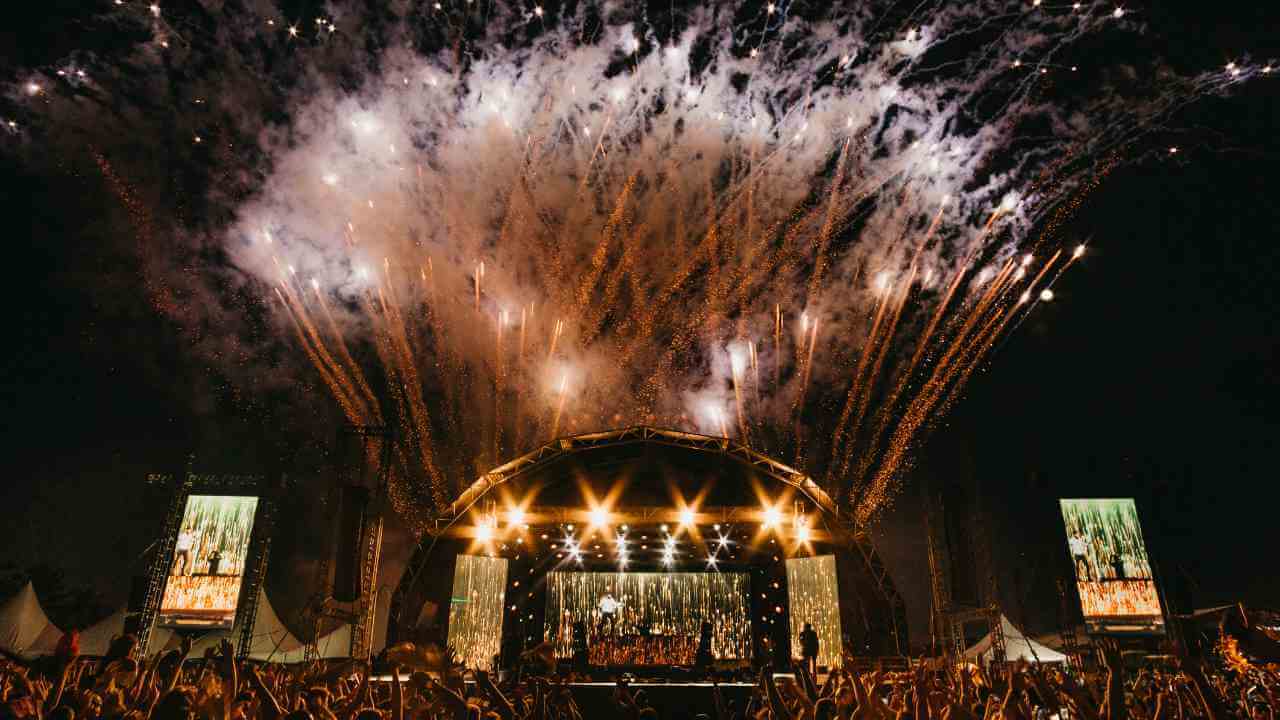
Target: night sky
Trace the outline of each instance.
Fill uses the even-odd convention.
[[[1134,496],[1160,573],[1188,581],[1195,606],[1242,601],[1280,607],[1280,580],[1274,559],[1280,490],[1276,432],[1280,425],[1280,245],[1279,80],[1258,80],[1224,99],[1207,99],[1175,117],[1156,142],[1180,148],[1175,158],[1158,157],[1116,170],[1087,198],[1069,232],[1089,242],[1089,253],[1058,284],[1054,301],[1041,306],[993,357],[923,451],[915,481],[950,482],[948,475],[977,483],[1006,574],[1002,577],[1011,613],[1047,630],[1057,617],[1052,584],[1068,568],[1056,498]],[[218,399],[216,374],[188,357],[187,338],[151,309],[141,290],[135,247],[115,233],[122,213],[82,157],[32,169],[6,151],[0,138],[8,280],[1,290],[8,317],[0,390],[8,411],[4,434],[6,477],[0,488],[0,563],[57,565],[72,582],[93,585],[113,603],[121,602],[160,521],[164,500],[142,482],[146,472],[179,470],[189,451],[221,469],[319,467],[314,446],[331,438],[331,430],[271,416],[244,417]],[[1187,64],[1218,65],[1247,51],[1257,58],[1280,57],[1275,38],[1280,10],[1158,4],[1146,10],[1163,47],[1184,47]],[[65,51],[64,22],[74,18],[78,3],[25,3],[0,43],[0,68],[39,65]],[[923,546],[913,485],[886,520],[884,554],[890,559],[917,624],[927,610]],[[268,589],[283,589],[306,577],[299,558],[316,498],[302,496],[286,516]]]

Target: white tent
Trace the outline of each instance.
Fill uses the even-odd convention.
[[[317,644],[318,657],[323,659],[344,658],[349,656],[352,636],[352,626],[348,624],[342,624],[322,637],[317,639]]]
[[[102,620],[81,631],[79,640],[80,654],[84,656],[102,656],[106,654],[112,641],[123,634],[127,610],[123,607]],[[147,655],[169,649],[175,644],[172,630],[156,627],[152,631]]]
[[[1067,661],[1067,656],[1040,643],[1026,636],[1002,614],[1000,618],[1006,650],[1006,661],[1025,660],[1029,662],[1051,663]],[[964,652],[967,659],[989,662],[992,658],[992,643],[991,634],[989,633]]]
[[[40,605],[30,581],[19,592],[0,606],[0,650],[24,658],[53,654],[63,632],[52,624]]]
[[[304,660],[305,644],[294,636],[282,623],[262,590],[260,592],[249,655],[250,659],[262,661],[284,663],[298,663]],[[350,625],[343,625],[317,640],[318,657],[323,658],[347,657],[350,647]],[[216,648],[224,638],[235,644],[239,641],[239,627],[227,631],[215,631],[207,633],[194,642],[188,658],[202,658],[207,648]]]

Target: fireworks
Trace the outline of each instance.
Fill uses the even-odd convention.
[[[234,121],[258,141],[258,166],[229,152],[228,129],[175,112],[168,121],[226,174],[255,178],[241,191],[211,198],[233,218],[205,238],[227,258],[207,282],[231,276],[275,311],[276,339],[296,349],[348,422],[397,426],[393,501],[411,519],[427,516],[488,468],[555,436],[641,422],[730,437],[795,463],[869,518],[888,500],[912,450],[1004,334],[1015,328],[1086,248],[1065,236],[1067,218],[1121,156],[1145,152],[1144,130],[1164,122],[1170,109],[1272,68],[1238,61],[1187,79],[1166,73],[1137,100],[1106,88],[1076,92],[1070,114],[1055,107],[1049,82],[1080,37],[1134,22],[1123,6],[1097,11],[991,1],[919,12],[895,30],[891,4],[792,18],[788,4],[769,4],[742,18],[713,7],[674,8],[666,30],[628,12],[443,4],[403,22],[429,24],[425,40],[354,45],[374,61],[341,63],[326,55],[336,22],[317,17],[315,38],[278,14],[224,31],[265,33],[254,41],[290,58],[300,89],[264,71],[241,72],[238,39],[179,38],[176,7],[114,7],[221,73],[203,79],[198,97],[271,98],[270,110],[237,107]],[[17,95],[49,108],[51,122],[72,122],[79,108],[33,74]],[[106,92],[132,75],[93,68],[94,82]],[[943,40],[971,36],[996,38],[941,54]],[[261,123],[286,108],[288,132]],[[342,38],[362,20],[344,15]],[[377,67],[351,81],[350,67]]]

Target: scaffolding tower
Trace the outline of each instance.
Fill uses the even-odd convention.
[[[318,659],[318,641],[322,624],[327,618],[351,624],[350,658],[367,659],[371,654],[377,607],[377,584],[384,529],[384,511],[394,436],[384,425],[348,425],[341,430],[338,440],[336,481],[327,495],[326,506],[335,508],[343,487],[356,487],[369,491],[369,500],[362,509],[355,549],[359,572],[357,596],[353,602],[345,603],[333,599],[332,553],[324,553],[317,568],[316,593],[305,612],[308,635],[303,657],[308,661]],[[335,551],[342,552],[342,538],[336,538]]]
[[[939,654],[958,661],[966,650],[965,627],[970,623],[985,622],[992,641],[992,657],[995,662],[1003,662],[1007,656],[998,596],[998,582],[984,524],[977,509],[967,518],[973,537],[972,557],[960,558],[969,562],[958,562],[947,534],[947,512],[941,494],[925,488],[924,499],[932,607],[931,626],[935,651]],[[953,584],[963,570],[972,573],[978,592],[977,602],[965,603],[954,597]]]

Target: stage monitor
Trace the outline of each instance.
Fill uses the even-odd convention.
[[[1163,633],[1163,614],[1133,499],[1062,499],[1060,503],[1065,524],[1068,552],[1073,565],[1087,633]]]
[[[503,624],[503,609],[508,566],[508,559],[477,556],[457,555],[449,613],[447,644],[452,649],[455,661],[471,669],[491,670],[494,665],[494,658],[500,653]]]
[[[644,572],[624,573],[602,572],[550,572],[546,581],[547,596],[545,639],[553,644],[557,657],[568,658],[574,655],[574,630],[577,625],[580,651],[589,650],[589,662],[594,665],[690,665],[696,661],[704,620],[710,623],[710,660],[749,659],[751,650],[750,577],[747,573]]]
[[[821,666],[834,667],[841,664],[843,646],[836,564],[834,554],[814,557],[792,558],[786,561],[792,656],[801,658],[802,645],[800,635],[806,623],[812,625],[819,642],[817,664]]]
[[[165,627],[230,628],[234,623],[259,498],[250,496],[192,495],[187,499],[175,543],[175,548],[159,609],[158,624]]]

